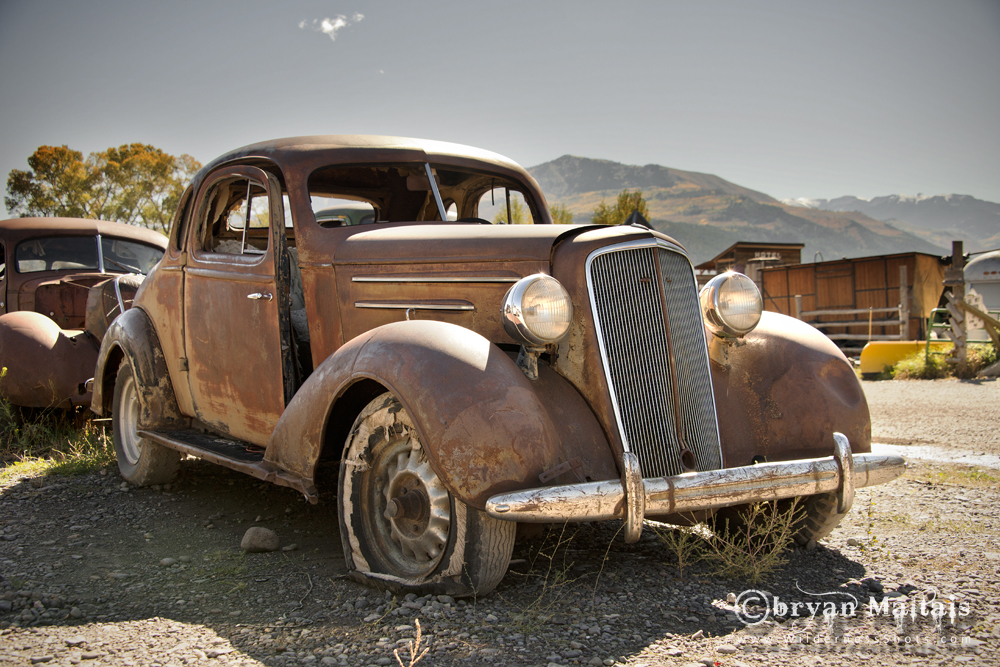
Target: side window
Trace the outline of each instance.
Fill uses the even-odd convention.
[[[212,253],[247,255],[260,255],[267,251],[269,240],[268,230],[270,218],[269,204],[266,191],[262,185],[252,180],[237,178],[224,180],[215,185],[208,195],[205,211],[203,249]]]
[[[491,222],[495,224],[533,224],[533,219],[530,208],[521,192],[504,188],[494,188],[487,191],[480,196],[477,206],[477,217]],[[510,204],[510,211],[508,216],[508,199]]]

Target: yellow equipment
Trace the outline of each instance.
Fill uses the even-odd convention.
[[[891,367],[904,358],[918,352],[926,352],[928,344],[933,351],[940,353],[951,351],[953,343],[947,340],[933,340],[928,343],[927,341],[877,341],[867,343],[860,354],[860,370],[863,376],[870,374],[877,374],[883,372],[886,366]]]

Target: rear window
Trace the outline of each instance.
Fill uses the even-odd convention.
[[[324,167],[311,173],[308,184],[313,213],[318,224],[323,227],[344,227],[384,222],[441,221],[508,224],[515,223],[531,224],[539,219],[537,204],[526,195],[527,188],[515,180],[493,173],[462,169],[448,165],[430,164],[443,211],[439,207],[424,163],[407,163],[360,166],[339,165]],[[510,201],[511,214],[506,213]]]

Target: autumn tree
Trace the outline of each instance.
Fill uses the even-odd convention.
[[[550,205],[549,210],[553,223],[558,224],[573,224],[573,215],[566,205],[559,203]]]
[[[8,176],[7,185],[6,207],[10,213],[23,216],[91,217],[91,192],[95,178],[93,171],[84,163],[82,153],[64,147],[40,146],[28,159],[29,171],[12,170]]]
[[[511,224],[532,224],[533,220],[528,206],[518,197],[512,197],[509,198],[510,204],[510,217],[509,219]],[[493,224],[508,224],[507,204],[503,204],[493,218]]]
[[[132,143],[90,154],[85,160],[80,152],[66,147],[41,146],[28,159],[29,171],[12,170],[8,176],[5,202],[9,212],[22,216],[60,216],[112,220],[145,226],[166,233],[173,213],[184,187],[200,167],[199,163],[189,155],[173,156],[150,145]]]
[[[510,220],[512,224],[532,224],[532,218],[528,206],[519,198],[511,198],[511,213]],[[554,224],[572,224],[573,220],[573,215],[565,205],[561,204],[554,204],[549,207],[550,214]],[[505,203],[495,215],[493,219],[493,224],[507,224],[507,208]]]
[[[612,207],[608,207],[603,200],[594,211],[591,222],[595,224],[614,225],[622,225],[635,209],[645,218],[649,217],[647,204],[639,188],[633,192],[626,188],[619,193],[616,204]]]

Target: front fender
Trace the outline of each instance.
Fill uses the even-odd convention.
[[[477,333],[455,325],[432,321],[405,321],[379,327],[347,343],[315,370],[283,413],[268,444],[265,459],[294,474],[313,480],[328,423],[335,411],[348,403],[339,401],[353,384],[373,379],[395,395],[408,411],[424,444],[431,465],[451,493],[464,502],[481,509],[493,494],[539,485],[538,474],[579,458],[579,477],[569,470],[552,483],[617,478],[618,474],[611,450],[596,418],[575,389],[544,364],[540,364],[538,381],[530,382],[507,354]],[[339,441],[329,446],[343,447]]]
[[[861,385],[849,361],[830,339],[806,323],[777,313],[765,312],[757,328],[740,341],[710,340],[712,375],[725,468],[750,465],[755,457],[762,456],[771,461],[828,456],[834,451],[833,432],[846,434],[854,454],[871,452],[871,426],[869,410]]]
[[[116,376],[122,360],[127,358],[135,374],[141,407],[139,423],[142,428],[185,428],[189,422],[180,412],[158,337],[149,316],[140,307],[133,307],[115,319],[110,325],[102,341],[95,373],[91,410],[100,415],[110,414]]]

